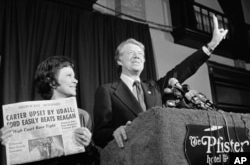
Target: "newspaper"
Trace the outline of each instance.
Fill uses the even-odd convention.
[[[12,104],[3,105],[3,115],[4,125],[10,125],[13,135],[9,141],[6,146],[6,150],[7,164],[19,164],[23,163],[30,162],[57,157],[64,155],[68,155],[85,151],[85,147],[77,145],[73,137],[74,131],[76,128],[80,127],[80,123],[78,110],[75,97],[71,97],[69,98],[56,100],[36,101],[21,102]]]

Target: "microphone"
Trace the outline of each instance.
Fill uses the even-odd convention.
[[[175,78],[170,78],[168,84],[169,86],[177,90],[181,93],[184,98],[186,96],[184,95],[190,91],[190,89],[189,85],[186,84],[182,85],[179,83],[179,81]],[[173,92],[173,89],[172,90]]]
[[[185,93],[185,98],[189,101],[193,103],[197,108],[202,108],[202,101],[196,96],[197,94],[197,92],[193,90],[192,90],[189,92]]]
[[[216,106],[208,99],[207,98],[203,93],[200,92],[195,95],[203,102],[203,103],[212,108],[216,108]]]
[[[193,96],[195,95],[190,96],[192,95],[189,92],[189,86],[186,86],[185,89],[183,87],[176,78],[170,78],[168,84],[170,86],[175,89],[179,91],[184,99],[190,102],[196,106],[198,105],[196,104],[198,104],[196,100],[195,101]]]
[[[176,78],[170,78],[168,84],[170,86],[173,88],[175,88],[181,92],[184,97],[186,92],[184,92],[184,91],[181,84],[179,82]]]
[[[193,90],[189,90],[189,86],[185,86],[185,89],[179,82],[176,78],[170,78],[168,83],[171,87],[180,91],[184,98],[185,98],[192,103],[198,108],[200,108],[205,109],[204,104],[209,107],[214,109],[215,107],[215,105],[209,101],[206,97],[206,96],[201,93],[196,92],[198,91]]]
[[[173,90],[167,87],[167,88],[164,89],[164,93],[169,94],[173,93]]]
[[[199,108],[208,110],[209,108],[213,110],[216,110],[217,108],[210,100],[206,98],[206,97],[203,93],[199,92],[196,92],[192,94],[191,95],[189,91],[188,93],[185,94],[185,96],[187,99],[193,103]]]

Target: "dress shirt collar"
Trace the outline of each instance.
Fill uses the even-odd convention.
[[[135,80],[136,80],[140,82],[141,82],[140,79],[141,78],[135,79],[134,79],[122,73],[120,77],[120,78],[128,87],[132,92],[133,90],[133,84]]]

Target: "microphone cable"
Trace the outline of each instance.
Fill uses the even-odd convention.
[[[228,140],[231,141],[231,139],[229,129],[228,121],[224,113],[224,111],[220,110],[222,111],[218,110],[219,113],[223,115],[222,116],[224,120],[226,128],[226,132],[228,137]],[[234,153],[235,153],[234,148],[231,148]]]
[[[213,109],[213,113],[215,113],[216,126],[218,127],[218,120],[217,120],[217,114],[216,113],[218,113],[217,110],[214,110],[214,108],[211,107]],[[224,161],[223,161],[223,153],[220,154],[221,155],[221,163],[222,163],[222,165],[224,165]],[[217,130],[217,133],[218,133],[218,137],[220,137],[221,135],[219,129]],[[222,137],[224,137],[224,133]],[[221,124],[222,125],[222,124]],[[223,126],[222,126],[223,127]],[[223,130],[224,130],[224,129]],[[224,131],[223,131],[224,132]]]
[[[212,134],[212,130],[211,127],[212,129],[211,118],[209,112],[207,112],[208,119],[210,130],[210,136],[212,137],[213,136]],[[213,145],[213,149],[212,154],[215,158],[215,149]],[[213,162],[211,162],[211,165],[213,165]]]
[[[232,114],[230,114],[231,120],[232,118],[232,122],[234,129],[234,131],[237,142],[241,143],[240,142],[240,141],[239,137],[237,133],[235,121]]]
[[[246,122],[244,118],[243,120],[243,115],[241,115],[241,119],[243,122],[245,130],[246,128],[246,134],[248,137],[249,140],[250,138],[250,134],[248,130],[248,133],[246,127],[247,129],[247,122]]]

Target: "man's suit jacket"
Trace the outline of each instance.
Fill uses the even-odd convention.
[[[109,141],[113,140],[113,131],[122,125],[126,125],[127,121],[131,121],[137,117],[140,112],[142,112],[140,105],[132,93],[122,80],[117,81],[112,83],[101,85],[96,91],[95,97],[94,114],[94,130],[93,137],[95,144],[101,147],[105,147]],[[164,88],[166,88],[168,84],[168,80],[174,76],[181,83],[196,72],[201,65],[210,57],[201,50],[198,50],[183,61],[170,71],[163,77],[156,81],[148,81],[142,82],[142,87],[144,94],[145,102],[147,109],[157,106],[162,106],[162,96],[164,93]]]

